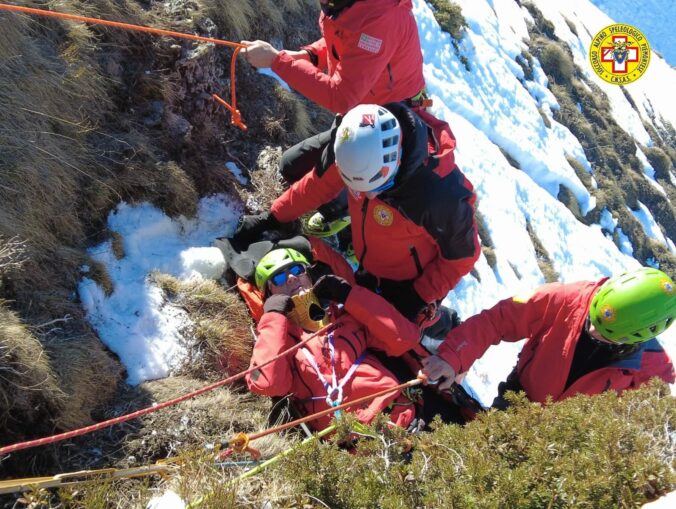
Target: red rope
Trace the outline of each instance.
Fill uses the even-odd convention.
[[[82,428],[48,437],[18,443],[0,448],[0,455],[6,454],[26,449],[49,444],[87,434],[96,431],[146,415],[177,404],[242,378],[248,374],[277,360],[296,350],[321,333],[328,332],[337,326],[339,322],[326,326],[305,339],[263,363],[248,369],[240,373],[214,383],[180,397],[121,416],[104,421]]]
[[[241,121],[241,114],[236,108],[236,97],[235,70],[236,58],[240,50],[246,46],[242,44],[230,41],[200,36],[139,25],[119,22],[70,14],[59,12],[0,3],[0,10],[8,11],[80,22],[96,25],[100,25],[127,30],[148,33],[154,35],[186,39],[195,41],[212,43],[217,45],[233,47],[234,51],[231,61],[231,106],[220,98],[220,103],[233,113],[232,124],[243,130],[248,129]]]

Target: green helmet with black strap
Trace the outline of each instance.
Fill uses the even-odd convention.
[[[310,264],[307,258],[297,250],[289,248],[280,248],[272,250],[262,257],[258,263],[255,270],[255,282],[257,287],[261,292],[265,292],[265,287],[267,282],[274,274],[280,270],[296,263],[300,263],[306,266]]]
[[[676,317],[676,288],[672,279],[665,273],[657,269],[645,267],[609,279],[599,289],[591,301],[589,312],[590,319],[596,330],[607,340],[622,344],[635,344],[647,341],[664,332],[673,322]]]

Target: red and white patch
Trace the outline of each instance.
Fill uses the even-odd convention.
[[[361,127],[369,127],[375,128],[375,123],[376,119],[375,114],[362,114],[362,119],[359,125]]]
[[[382,40],[375,37],[370,36],[364,33],[360,35],[358,46],[360,48],[373,53],[377,53],[380,51],[382,44]]]

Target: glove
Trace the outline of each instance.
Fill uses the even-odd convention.
[[[256,215],[242,215],[239,220],[237,228],[231,240],[240,245],[247,245],[259,238],[264,231],[271,229],[279,228],[281,225],[271,212],[267,211]]]
[[[367,271],[362,268],[355,273],[356,284],[377,293],[378,285],[379,287],[378,279],[373,275]]]
[[[345,280],[339,276],[331,275],[325,275],[318,280],[313,287],[313,291],[316,297],[321,301],[331,301],[344,304],[352,288],[352,286]]]
[[[294,304],[290,296],[282,294],[271,295],[265,302],[263,308],[265,313],[273,312],[278,313],[285,315],[293,309]]]
[[[427,303],[421,298],[412,286],[408,291],[400,291],[396,294],[383,295],[383,297],[387,298],[402,315],[410,321],[415,322],[422,310],[427,307]]]

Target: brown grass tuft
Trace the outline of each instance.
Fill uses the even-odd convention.
[[[544,277],[546,283],[559,281],[559,276],[554,268],[549,254],[535,232],[529,220],[527,223],[527,230],[534,248],[538,265]]]
[[[123,237],[117,231],[113,231],[111,235],[111,248],[114,255],[117,260],[121,260],[125,256],[124,243]]]
[[[253,339],[251,331],[252,321],[246,308],[236,292],[228,292],[217,282],[209,280],[182,282],[166,274],[154,273],[153,279],[168,295],[169,299],[186,309],[195,323],[193,332],[195,341],[191,346],[191,355],[183,371],[196,376],[208,374],[219,376],[225,371],[231,375],[248,367],[252,349]]]
[[[0,442],[4,445],[26,437],[50,433],[53,428],[54,419],[60,414],[67,403],[64,393],[59,389],[58,380],[41,345],[14,313],[8,309],[4,303],[0,302],[0,427],[3,431]],[[26,423],[32,423],[32,430],[26,429]]]
[[[252,191],[246,191],[248,209],[256,210],[269,210],[272,203],[284,190],[284,186],[278,170],[282,152],[280,148],[266,147],[260,152],[257,162],[258,169],[250,174]]]
[[[45,349],[59,378],[59,385],[67,395],[61,414],[56,417],[55,424],[59,429],[68,430],[92,423],[92,410],[110,399],[115,393],[118,383],[122,381],[123,369],[119,363],[105,348],[98,338],[92,332],[85,332],[71,337],[61,337],[47,342]]]

